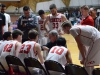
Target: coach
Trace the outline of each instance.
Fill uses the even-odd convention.
[[[28,39],[28,34],[29,30],[33,29],[37,29],[38,19],[35,14],[30,13],[30,9],[29,6],[24,6],[23,9],[24,14],[19,17],[18,22],[18,30],[19,28],[22,32],[23,30],[24,35],[22,37],[22,42],[29,40]]]

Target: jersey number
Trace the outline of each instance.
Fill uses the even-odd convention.
[[[58,23],[53,23],[53,28],[58,28]]]
[[[40,30],[44,30],[44,26],[41,24]]]
[[[6,46],[4,48],[3,52],[10,52],[13,45],[14,44],[6,44]]]
[[[59,55],[61,55],[63,53],[64,49],[62,48],[57,48],[55,47],[51,52],[51,53],[55,53]]]
[[[28,44],[28,45],[23,44],[21,48],[19,53],[25,53],[28,54],[31,48],[31,45]],[[24,48],[26,49],[24,50]],[[26,47],[26,48],[25,48]]]

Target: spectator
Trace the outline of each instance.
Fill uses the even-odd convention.
[[[94,25],[99,31],[100,23],[100,17],[97,17],[97,12],[96,8],[90,8],[90,14],[91,16],[94,20]]]
[[[0,5],[0,40],[4,39],[3,38],[3,30],[5,23],[6,20],[4,14],[1,13],[2,5]]]
[[[92,17],[90,16],[89,15],[89,7],[85,5],[81,7],[80,10],[82,17],[82,21],[79,23],[82,25],[87,25],[94,26],[94,21]]]
[[[6,32],[9,30],[11,21],[10,16],[9,14],[5,13],[6,7],[6,5],[2,4],[1,14],[2,13],[5,15],[6,23],[4,27],[3,31]]]
[[[28,33],[30,29],[36,29],[37,28],[38,20],[37,16],[34,14],[32,14],[31,15],[30,10],[29,6],[24,6],[23,9],[24,14],[19,17],[18,22],[18,30],[19,28],[22,32],[23,31],[24,34],[22,38],[22,42],[29,40],[28,39]]]

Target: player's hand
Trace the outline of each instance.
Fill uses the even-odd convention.
[[[42,46],[43,50],[47,50],[48,52],[49,48],[45,46],[44,46]]]
[[[26,27],[26,24],[23,24],[23,27]]]
[[[79,62],[82,64],[84,64],[85,59],[84,59]]]
[[[48,37],[48,34],[46,33],[43,35],[46,37]]]

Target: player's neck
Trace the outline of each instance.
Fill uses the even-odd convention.
[[[56,16],[59,14],[57,13],[51,15]]]
[[[30,41],[32,41],[36,42],[36,40],[34,39],[30,39]]]

